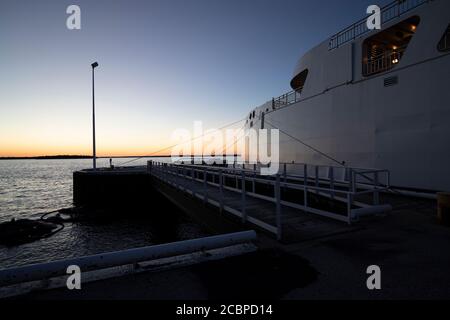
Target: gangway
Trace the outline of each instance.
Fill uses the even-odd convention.
[[[297,223],[304,223],[312,216],[323,217],[350,225],[358,221],[362,216],[386,212],[392,210],[390,205],[380,203],[380,193],[389,189],[389,171],[385,170],[311,165],[307,164],[296,164],[303,168],[303,174],[289,174],[287,163],[282,165],[282,173],[272,176],[264,176],[259,174],[259,167],[255,165],[251,166],[218,166],[177,163],[168,163],[148,161],[147,170],[150,175],[207,204],[215,206],[222,212],[227,212],[241,219],[243,223],[250,223],[275,235],[278,239],[282,239],[284,231],[288,229]]]

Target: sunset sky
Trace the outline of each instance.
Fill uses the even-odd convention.
[[[0,156],[25,156],[67,154],[92,154],[91,119],[91,62],[98,61],[100,65],[96,72],[97,151],[99,156],[118,155],[143,155],[152,153],[174,143],[171,139],[172,132],[178,128],[193,129],[194,120],[201,120],[206,128],[216,128],[245,117],[251,109],[289,90],[289,83],[293,69],[299,57],[310,48],[365,15],[366,8],[374,1],[358,0],[324,0],[320,1],[292,0],[198,0],[46,1],[0,0]],[[66,25],[66,8],[73,3],[81,7],[81,30],[67,30]]]

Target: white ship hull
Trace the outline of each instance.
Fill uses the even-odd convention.
[[[294,103],[278,104],[271,101],[256,109],[254,120],[249,120],[246,128],[279,128],[290,135],[280,133],[280,162],[337,165],[330,157],[349,166],[386,169],[391,171],[391,185],[403,188],[440,191],[450,190],[450,52],[437,50],[437,46],[450,22],[450,1],[438,0],[417,8],[384,26],[383,30],[411,16],[420,16],[420,23],[401,60],[394,68],[369,76],[364,76],[361,60],[363,42],[377,31],[373,31],[362,37],[330,51],[328,40],[310,51],[300,60],[294,76],[307,69],[308,75],[301,93]],[[291,137],[296,137],[306,144],[301,143]],[[292,172],[296,166],[290,166]]]

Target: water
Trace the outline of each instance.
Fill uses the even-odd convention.
[[[163,242],[194,238],[206,235],[204,231],[194,223],[181,215],[177,209],[170,207],[172,216],[170,226],[171,230],[164,229],[165,234],[161,235],[161,226],[156,222],[150,219],[142,218],[128,219],[125,214],[123,219],[117,219],[100,223],[86,222],[71,223],[66,224],[63,230],[49,238],[11,248],[0,246],[0,268],[30,264],[124,249],[145,246]],[[8,221],[14,218],[38,218],[44,213],[72,206],[72,171],[92,167],[92,159],[78,159],[76,160],[0,160],[0,222]],[[98,166],[109,166],[109,159],[98,159]],[[113,165],[123,163],[131,159],[113,159]],[[148,159],[141,159],[129,165],[144,165]]]

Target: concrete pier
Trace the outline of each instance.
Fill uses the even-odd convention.
[[[138,207],[151,201],[153,192],[151,190],[151,178],[147,173],[145,167],[133,167],[129,168],[88,170],[77,171],[73,173],[73,201],[75,206],[80,207],[104,208],[131,207]]]
[[[128,167],[111,169],[85,170],[73,172],[73,201],[75,206],[84,208],[101,209],[108,209],[108,214],[127,215],[137,215],[142,212],[161,216],[161,213],[166,213],[176,207],[196,223],[201,226],[211,234],[219,234],[230,233],[244,230],[243,226],[239,223],[219,214],[215,208],[207,207],[200,202],[188,197],[155,178],[147,170],[146,166]]]

